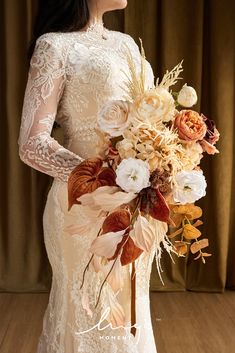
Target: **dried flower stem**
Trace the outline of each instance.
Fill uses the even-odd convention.
[[[86,271],[87,271],[92,260],[94,256],[94,255],[93,253],[87,264],[83,272],[82,282],[80,288],[81,290],[84,284]],[[102,226],[99,230],[99,231],[97,235],[97,237],[99,237],[102,230]],[[106,216],[108,216],[109,212],[107,212]]]
[[[128,235],[125,241],[122,245],[118,251],[117,256],[114,261],[109,271],[101,285],[99,292],[98,298],[96,303],[95,308],[97,307],[99,302],[102,289],[107,279],[111,273],[113,269],[119,255],[121,251],[127,242],[130,236],[129,232]],[[130,223],[130,226],[128,228],[130,229],[130,227],[131,226],[134,219],[142,198],[143,197],[139,196],[137,201],[136,204],[135,209],[134,209]],[[135,273],[134,274],[135,276]]]
[[[117,260],[120,253],[130,236],[129,233],[125,241],[118,251],[117,256],[114,261],[109,271],[101,285],[99,292],[98,298],[96,303],[95,308],[97,307],[99,302],[102,289],[107,279],[112,271]]]

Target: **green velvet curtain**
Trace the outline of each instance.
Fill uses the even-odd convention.
[[[143,41],[147,58],[151,63],[156,77],[162,76],[166,69],[170,69],[184,58],[183,80],[196,88],[199,95],[199,101],[196,108],[215,120],[221,136],[218,146],[220,154],[213,156],[205,156],[202,163],[208,183],[207,196],[197,203],[204,209],[202,233],[209,238],[211,256],[205,265],[198,261],[194,261],[192,256],[181,258],[174,257],[175,265],[165,252],[162,259],[164,287],[160,282],[154,264],[151,281],[151,289],[161,291],[187,290],[223,292],[225,288],[235,289],[235,263],[234,259],[235,245],[235,211],[234,160],[233,155],[235,146],[234,113],[234,61],[235,29],[234,24],[235,2],[231,0],[129,0],[128,7],[124,11],[117,11],[104,15],[107,28],[123,31],[130,34],[139,43],[139,36]],[[0,161],[1,165],[0,180],[0,291],[36,292],[49,291],[51,282],[51,270],[44,247],[42,223],[42,216],[46,198],[52,179],[32,169],[21,162],[18,156],[17,140],[21,115],[22,103],[27,74],[26,48],[30,38],[35,4],[33,0],[4,0],[0,3],[1,53],[0,59],[1,89],[0,110],[1,114]]]

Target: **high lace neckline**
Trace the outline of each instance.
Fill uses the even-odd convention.
[[[80,33],[91,34],[95,35],[100,38],[105,40],[108,39],[108,34],[109,30],[104,26],[104,22],[102,21],[95,21],[97,20],[93,21],[88,25],[86,29],[79,31]]]

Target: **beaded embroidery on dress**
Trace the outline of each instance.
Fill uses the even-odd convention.
[[[150,313],[149,288],[151,267],[154,256],[154,250],[150,253],[143,254],[136,260],[136,311],[137,333],[135,337],[130,334],[130,319],[128,315],[130,308],[127,300],[130,296],[130,275],[129,266],[123,266],[123,277],[126,284],[118,297],[127,315],[126,328],[113,329],[104,322],[99,326],[102,310],[109,305],[104,287],[99,304],[94,314],[89,316],[89,306],[80,288],[83,271],[90,257],[88,250],[100,227],[101,220],[97,220],[86,237],[79,235],[72,237],[64,232],[64,227],[78,219],[86,218],[86,214],[74,208],[68,213],[67,188],[68,175],[80,162],[95,155],[98,136],[95,129],[97,125],[96,119],[98,111],[107,100],[124,99],[125,94],[121,87],[128,69],[124,47],[128,45],[136,62],[136,66],[140,68],[140,54],[138,46],[130,36],[121,32],[108,30],[95,25],[84,31],[65,33],[48,33],[41,36],[37,41],[31,62],[25,96],[18,142],[20,159],[30,166],[53,177],[53,182],[48,194],[43,216],[44,240],[53,275],[49,301],[43,320],[43,328],[38,344],[37,353],[146,353],[156,353]],[[51,135],[54,121],[58,122],[63,128],[65,139],[62,147]],[[96,273],[89,271],[89,288],[98,289],[102,281]],[[145,86],[150,88],[154,83],[154,76],[150,65],[147,61],[148,72]],[[84,291],[92,290],[84,287]]]

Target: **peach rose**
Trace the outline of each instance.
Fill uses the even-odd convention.
[[[192,110],[182,110],[176,114],[174,121],[174,127],[177,128],[179,137],[184,140],[192,142],[193,141],[197,141],[202,140],[205,135],[207,131],[207,126],[204,121],[202,116],[200,115],[196,112]]]

